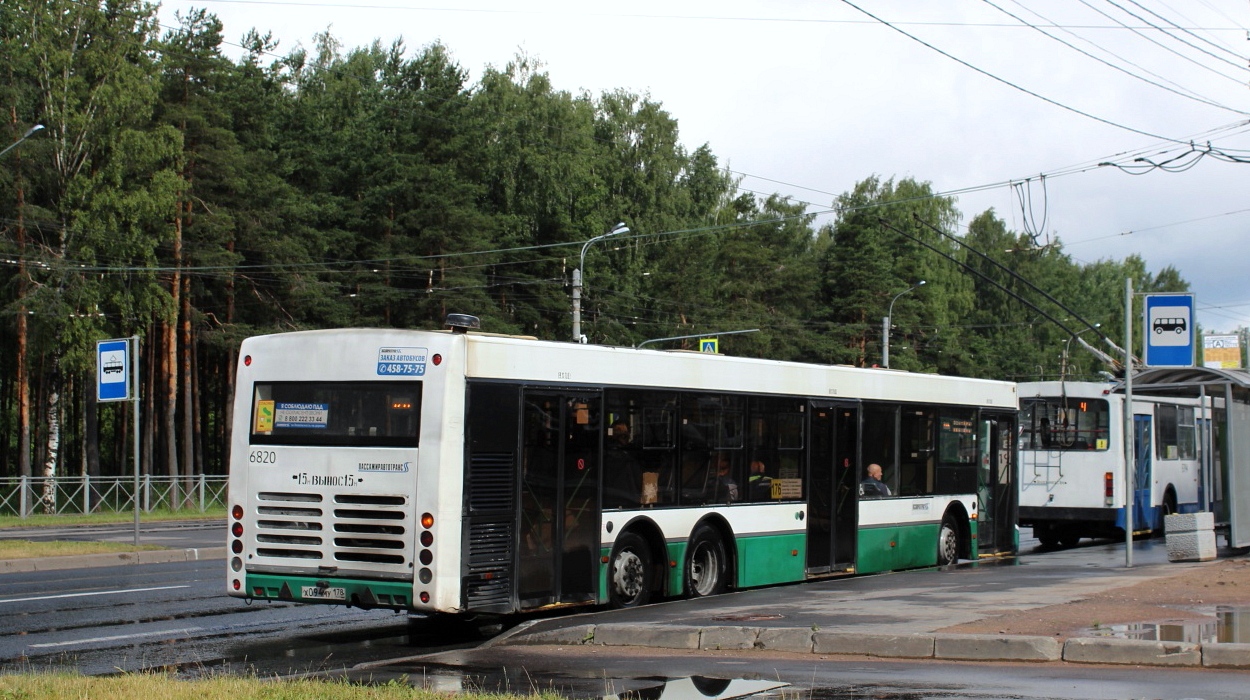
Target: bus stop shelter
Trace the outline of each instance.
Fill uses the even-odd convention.
[[[1194,367],[1164,368],[1148,368],[1134,374],[1132,380],[1132,394],[1194,398],[1200,401],[1200,423],[1211,427],[1200,434],[1202,474],[1200,479],[1202,508],[1214,514],[1218,530],[1224,532],[1229,547],[1250,547],[1250,374],[1247,370]],[[1118,393],[1125,391],[1122,381],[1114,389]]]

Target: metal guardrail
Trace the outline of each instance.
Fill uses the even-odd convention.
[[[0,515],[16,515],[22,518],[36,514],[82,514],[104,512],[132,512],[135,507],[135,484],[133,476],[94,477],[84,476],[33,477],[0,477]],[[140,478],[138,495],[141,510],[148,513],[157,508],[206,511],[207,507],[226,504],[228,477],[223,475],[200,475],[187,478],[145,475]]]

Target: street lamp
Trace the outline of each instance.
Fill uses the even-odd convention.
[[[26,131],[24,135],[12,144],[0,151],[0,156],[2,156],[17,146],[37,132],[45,128],[42,124],[36,124]]]
[[[920,280],[914,285],[894,296],[889,305],[887,313],[883,320],[883,335],[882,364],[884,368],[889,368],[889,347],[892,310],[894,303],[902,296],[926,284],[925,280]]]
[[[579,260],[579,267],[573,271],[573,295],[572,299],[573,321],[573,328],[572,332],[574,342],[586,342],[581,332],[581,296],[583,285],[583,274],[587,249],[595,242],[611,236],[630,232],[629,228],[621,221],[610,232],[588,239],[581,249]]]

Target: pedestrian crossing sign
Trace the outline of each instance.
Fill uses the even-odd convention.
[[[719,352],[718,345],[718,338],[712,337],[714,338],[704,338],[700,339],[700,352],[717,354]]]

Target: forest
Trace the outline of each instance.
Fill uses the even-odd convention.
[[[1151,274],[1143,258],[1074,262],[1058,239],[1011,231],[993,210],[966,214],[927,182],[865,173],[864,178],[818,212],[811,204],[745,190],[709,146],[683,147],[676,117],[648,96],[617,90],[595,95],[557,90],[539,60],[523,55],[472,80],[444,45],[343,47],[330,35],[319,36],[311,48],[280,53],[272,36],[252,30],[238,46],[225,43],[219,20],[201,9],[179,17],[178,27],[160,26],[154,5],[136,0],[7,0],[0,5],[0,147],[18,143],[0,157],[0,477],[130,473],[131,412],[124,403],[96,403],[96,342],[139,336],[141,469],[151,475],[225,474],[233,378],[240,340],[253,335],[326,327],[441,328],[448,312],[478,315],[484,330],[572,342],[571,284],[584,244],[624,223],[629,229],[587,247],[580,330],[591,343],[631,346],[652,339],[754,329],[720,338],[721,353],[865,367],[881,363],[883,318],[892,305],[890,368],[1007,380],[1087,379],[1108,368],[1070,341],[1078,331],[1098,345],[1097,333],[1122,329],[1125,278],[1139,291],[1186,291],[1188,284],[1173,267]],[[648,347],[693,347],[693,341],[673,341]]]

